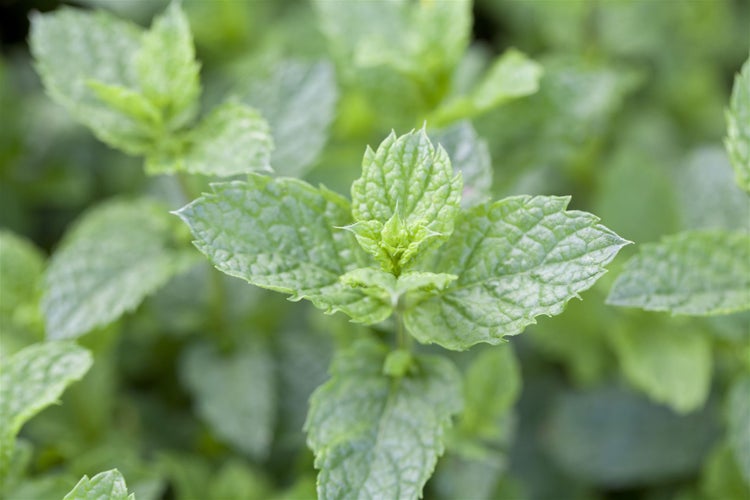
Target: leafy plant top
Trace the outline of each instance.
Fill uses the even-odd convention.
[[[218,269],[258,286],[290,294],[292,300],[307,299],[327,313],[342,312],[358,323],[375,324],[395,314],[412,336],[423,343],[436,343],[448,349],[463,350],[479,342],[498,344],[505,336],[519,333],[538,316],[562,313],[566,302],[588,288],[605,272],[604,267],[626,242],[588,213],[565,210],[570,198],[549,196],[518,196],[465,209],[460,208],[462,182],[442,147],[433,145],[423,129],[398,136],[391,134],[376,150],[366,149],[362,176],[352,185],[352,202],[322,187],[316,188],[299,180],[252,175],[245,181],[213,184],[213,190],[177,212],[194,234],[197,246]]]

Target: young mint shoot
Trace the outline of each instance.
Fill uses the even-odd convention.
[[[460,374],[448,359],[438,356],[412,355],[410,338],[462,351],[479,342],[499,344],[505,336],[518,334],[540,314],[560,314],[568,301],[591,286],[605,272],[604,267],[627,242],[603,226],[589,213],[566,210],[568,198],[520,196],[461,209],[462,180],[442,147],[433,145],[423,129],[398,136],[393,132],[376,150],[366,149],[361,177],[352,184],[352,202],[322,187],[316,188],[302,181],[251,174],[247,181],[214,184],[212,191],[176,212],[190,226],[196,245],[219,270],[260,287],[287,293],[292,300],[307,299],[327,313],[342,312],[358,323],[375,324],[394,316],[397,348],[389,354],[386,346],[364,338],[335,357],[331,379],[313,394],[306,425],[309,446],[314,450],[319,470],[318,493],[322,498],[357,497],[417,498],[443,450],[444,434],[463,405]]]
[[[424,344],[436,343],[448,349],[464,350],[479,342],[499,344],[505,336],[518,334],[538,316],[560,314],[568,301],[590,287],[605,272],[604,267],[627,242],[600,224],[590,213],[566,210],[569,198],[546,196],[518,196],[461,210],[461,176],[455,174],[445,150],[432,144],[423,129],[398,137],[393,133],[375,151],[368,149],[364,155],[362,176],[352,184],[352,203],[322,187],[316,188],[298,180],[251,175],[248,181],[213,184],[213,191],[176,212],[190,226],[197,246],[218,269],[258,286],[290,294],[292,300],[307,299],[328,313],[341,311],[357,323],[374,324],[395,314],[412,336]]]

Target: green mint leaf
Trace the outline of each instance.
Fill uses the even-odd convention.
[[[502,428],[499,422],[515,402],[520,393],[521,385],[520,367],[511,346],[507,344],[499,347],[493,347],[482,350],[471,363],[465,374],[464,389],[465,407],[456,429],[459,435],[464,438],[471,437],[475,439],[488,441],[497,440],[502,437]]]
[[[427,92],[431,86],[442,83],[463,54],[468,43],[471,29],[471,2],[464,0],[448,2],[415,2],[400,0],[377,4],[365,2],[345,2],[333,3],[323,0],[316,0],[315,5],[321,18],[323,30],[332,46],[332,51],[340,56],[341,60],[363,67],[390,66],[403,74],[413,76]],[[437,81],[429,82],[428,77],[432,77]]]
[[[729,393],[728,404],[729,426],[729,442],[737,464],[744,479],[747,485],[750,486],[750,377],[746,376],[737,380],[732,386]]]
[[[334,119],[338,97],[338,91],[333,65],[328,62],[309,62],[294,60],[283,60],[278,63],[265,75],[251,81],[249,85],[243,82],[244,91],[238,94],[241,101],[259,110],[269,123],[276,147],[272,155],[271,162],[280,175],[299,177],[314,164],[320,154],[328,138],[329,129]]]
[[[750,309],[750,234],[716,230],[708,231],[685,232],[664,238],[661,242],[645,245],[640,249],[640,253],[627,262],[624,270],[615,282],[607,299],[608,304],[642,308],[647,310],[668,311],[674,314],[705,315],[723,314]]]
[[[430,122],[440,125],[450,123],[459,119],[471,118],[494,108],[508,101],[533,94],[539,90],[539,83],[543,73],[542,66],[521,52],[515,49],[509,49],[495,60],[487,72],[472,91],[468,95],[455,98],[449,101],[437,109]]]
[[[137,77],[132,58],[141,45],[142,30],[133,24],[119,20],[103,12],[91,13],[68,8],[64,8],[48,14],[34,14],[31,19],[30,47],[38,70],[46,90],[53,99],[64,107],[78,120],[86,125],[99,139],[108,144],[131,154],[142,154],[150,149],[150,128],[132,117],[108,106],[106,101],[123,100],[124,96],[112,97],[113,91],[97,93],[90,84],[95,81],[105,86],[130,89],[137,89]]]
[[[134,56],[134,66],[137,74],[138,84],[144,95],[162,112],[165,124],[170,130],[174,130],[186,124],[194,118],[200,93],[199,71],[200,66],[195,59],[195,52],[188,21],[178,1],[173,1],[162,15],[155,18],[150,29],[143,35],[141,48]]]
[[[614,328],[611,333],[612,342],[624,373],[628,380],[636,387],[643,391],[656,402],[666,404],[678,413],[688,413],[698,409],[705,404],[710,388],[712,369],[711,344],[702,333],[691,329],[685,325],[675,328],[665,324],[655,325],[644,324],[637,327]]]
[[[216,349],[206,344],[196,344],[187,350],[182,360],[181,374],[185,384],[194,397],[197,411],[211,426],[218,436],[237,449],[257,459],[263,459],[267,456],[273,435],[275,416],[275,385],[273,360],[267,347],[257,342],[239,347],[236,351],[224,357]]]
[[[743,65],[740,73],[736,76],[732,92],[729,110],[726,115],[727,123],[727,136],[725,144],[735,170],[735,177],[738,185],[750,193],[750,58]]]
[[[423,116],[441,101],[450,88],[452,75],[468,44],[471,30],[471,2],[467,0],[427,2],[416,2],[409,0],[399,0],[384,2],[335,2],[316,0],[314,4],[321,22],[321,29],[328,39],[330,50],[336,61],[342,84],[362,95],[364,105],[374,118],[386,126],[399,128],[412,125],[416,116]]]
[[[461,208],[468,208],[488,200],[490,196],[492,185],[492,165],[487,142],[480,138],[470,121],[461,121],[447,128],[429,134],[433,143],[441,145],[447,152],[455,172],[460,172],[463,180],[463,190],[461,200]]]
[[[62,500],[135,500],[135,494],[128,494],[127,487],[124,479],[120,472],[116,469],[112,469],[98,474],[91,478],[85,475],[81,479],[76,485]]]
[[[293,295],[292,300],[307,299],[320,308],[331,313],[339,310],[355,319],[368,316],[382,306],[378,301],[342,284],[339,280],[339,276],[364,264],[363,257],[350,233],[337,228],[351,223],[350,207],[347,200],[325,189],[317,189],[302,181],[286,178],[275,179],[251,173],[246,182],[238,181],[214,184],[212,193],[208,193],[176,212],[188,225],[196,239],[195,244],[220,271],[244,279],[253,285]]]
[[[593,285],[598,278],[606,272],[604,268],[628,242],[598,223],[598,218],[586,212],[565,210],[570,198],[546,196],[516,196],[494,203],[481,205],[461,214],[451,237],[441,250],[435,264],[435,271],[457,275],[458,279],[445,291],[406,311],[404,319],[409,332],[423,343],[436,343],[450,349],[463,350],[479,342],[499,344],[504,336],[518,334],[539,315],[555,315],[561,313],[568,301]]]
[[[358,322],[372,324],[387,319],[395,309],[407,309],[435,294],[443,290],[453,281],[457,279],[455,275],[410,271],[401,274],[398,278],[391,273],[378,268],[358,268],[343,274],[340,278],[341,283],[350,288],[358,290],[367,296],[376,300],[382,305],[373,310],[369,316],[356,318]]]
[[[51,342],[32,345],[16,353],[3,362],[0,378],[0,485],[8,469],[9,461],[13,453],[15,438],[23,424],[46,407],[56,402],[67,386],[83,377],[92,364],[92,355],[86,350],[68,342]]]
[[[420,497],[423,486],[432,473],[438,458],[443,452],[443,436],[451,424],[451,417],[461,409],[460,374],[446,358],[431,356],[415,358],[415,373],[395,379],[382,373],[388,351],[385,347],[372,341],[362,341],[338,355],[333,364],[331,379],[313,393],[305,426],[308,433],[308,444],[315,454],[315,465],[320,471],[318,479],[318,494],[320,498],[389,498],[414,499]]]
[[[142,93],[120,85],[112,85],[103,83],[96,80],[86,82],[98,99],[123,115],[131,118],[143,125],[144,127],[151,126],[153,131],[162,125],[162,117],[158,108],[146,97]]]
[[[42,274],[44,269],[44,256],[31,242],[7,230],[0,230],[0,331],[5,335],[16,328],[33,328],[40,324],[41,315],[39,309],[39,304]],[[0,358],[4,357],[0,351]]]
[[[151,174],[186,171],[191,173],[223,177],[259,171],[271,171],[270,161],[273,144],[268,124],[262,116],[254,109],[238,103],[224,103],[213,110],[184,138],[184,144],[163,143],[161,149],[147,157],[146,171]]]
[[[453,232],[453,222],[459,210],[462,183],[460,175],[454,175],[447,153],[442,147],[434,148],[423,129],[398,137],[393,133],[383,141],[375,152],[368,147],[364,155],[362,176],[352,184],[352,214],[357,224],[350,226],[363,248],[377,258],[385,270],[398,274],[420,252],[424,252],[441,244]]]
[[[193,256],[184,251],[173,250],[170,246],[174,225],[166,209],[157,203],[147,200],[107,202],[92,209],[79,220],[52,257],[45,278],[46,290],[41,304],[46,321],[47,335],[50,339],[75,338],[97,327],[105,325],[117,319],[124,313],[137,307],[145,297],[155,291],[193,260]]]

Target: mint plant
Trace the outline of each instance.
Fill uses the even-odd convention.
[[[518,334],[540,314],[552,315],[562,312],[566,302],[591,286],[604,272],[604,267],[627,242],[600,224],[592,214],[565,210],[569,199],[557,197],[514,197],[461,211],[462,174],[454,172],[445,149],[433,145],[423,129],[398,136],[393,133],[375,150],[366,149],[361,177],[352,184],[352,202],[322,187],[316,188],[299,180],[251,175],[247,181],[213,184],[212,191],[176,212],[189,226],[199,248],[219,270],[255,285],[288,294],[291,300],[307,299],[327,313],[342,312],[358,323],[373,324],[394,318],[395,351],[363,342],[340,354],[334,363],[332,378],[313,395],[307,422],[308,443],[316,454],[316,466],[321,469],[317,490],[323,498],[377,495],[417,498],[442,451],[442,435],[461,406],[460,379],[447,359],[420,356],[410,350],[411,336],[424,344],[434,343],[451,350],[464,350],[480,342],[499,344],[506,336]],[[414,412],[420,416],[417,422],[406,417]]]
[[[150,173],[185,172],[225,176],[256,170],[268,170],[273,143],[267,123],[256,110],[238,102],[225,102],[196,123],[200,93],[199,71],[187,18],[177,2],[173,2],[162,16],[158,17],[148,31],[104,13],[89,13],[71,9],[62,9],[49,16],[37,15],[32,19],[31,46],[38,70],[51,97],[66,108],[75,118],[87,126],[102,141],[129,154],[146,157],[145,168]]]
[[[59,7],[45,13],[32,12],[28,46],[3,29],[0,60],[0,109],[4,110],[0,152],[0,420],[0,491],[1,498],[284,499],[372,497],[455,499],[592,497],[673,495],[690,499],[745,498],[750,494],[747,440],[750,360],[747,296],[747,144],[748,62],[741,69],[730,98],[723,84],[744,58],[748,12],[729,0],[699,3],[470,1],[116,2],[81,0],[81,8]],[[611,261],[628,239],[636,243],[624,268]],[[606,266],[620,277],[600,280]],[[719,142],[726,121],[725,152]]]

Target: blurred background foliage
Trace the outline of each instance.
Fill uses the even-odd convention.
[[[475,116],[473,132],[492,162],[492,198],[516,194],[572,194],[571,207],[596,213],[607,226],[639,245],[686,229],[715,228],[750,231],[750,200],[735,184],[722,143],[731,84],[750,47],[750,3],[742,0],[653,0],[475,1],[469,49],[448,60],[430,58],[429,79],[405,78],[397,71],[363,70],[352,62],[350,33],[331,35],[339,2],[274,1],[184,0],[201,65],[204,108],[231,94],[260,110],[272,126],[278,147],[271,162],[281,175],[299,176],[345,194],[358,173],[365,145],[377,145],[393,127],[399,134],[421,125],[442,95],[469,90],[495,56],[514,46],[542,64],[544,72],[538,92]],[[61,498],[81,476],[118,466],[138,499],[313,498],[315,473],[302,429],[309,393],[324,380],[333,347],[352,341],[359,327],[223,276],[199,260],[123,319],[80,340],[95,353],[95,364],[84,380],[66,391],[62,405],[45,410],[22,431],[28,473],[12,490],[14,499]],[[519,362],[496,373],[498,383],[514,386],[505,417],[490,426],[482,453],[450,447],[425,491],[425,498],[572,499],[741,499],[750,496],[750,486],[728,445],[730,383],[750,368],[750,317],[747,313],[711,318],[680,317],[605,306],[604,299],[623,262],[638,250],[631,245],[612,264],[608,275],[557,318],[544,318],[510,342]],[[0,57],[0,228],[21,235],[39,250],[23,270],[31,303],[46,260],[72,222],[89,207],[113,197],[154,196],[174,210],[186,202],[172,177],[144,175],[141,161],[106,147],[46,96],[33,69],[26,41],[29,11],[59,9],[60,1],[4,1],[0,7],[2,50]],[[3,311],[2,357],[45,337],[34,311]],[[81,0],[69,4],[85,9],[104,8],[144,26],[167,5],[162,0]],[[395,51],[376,53],[397,68],[408,56]],[[388,23],[378,10],[388,2],[372,2],[371,23]],[[478,346],[469,357],[484,356],[487,350]],[[450,30],[434,35],[437,44]]]

